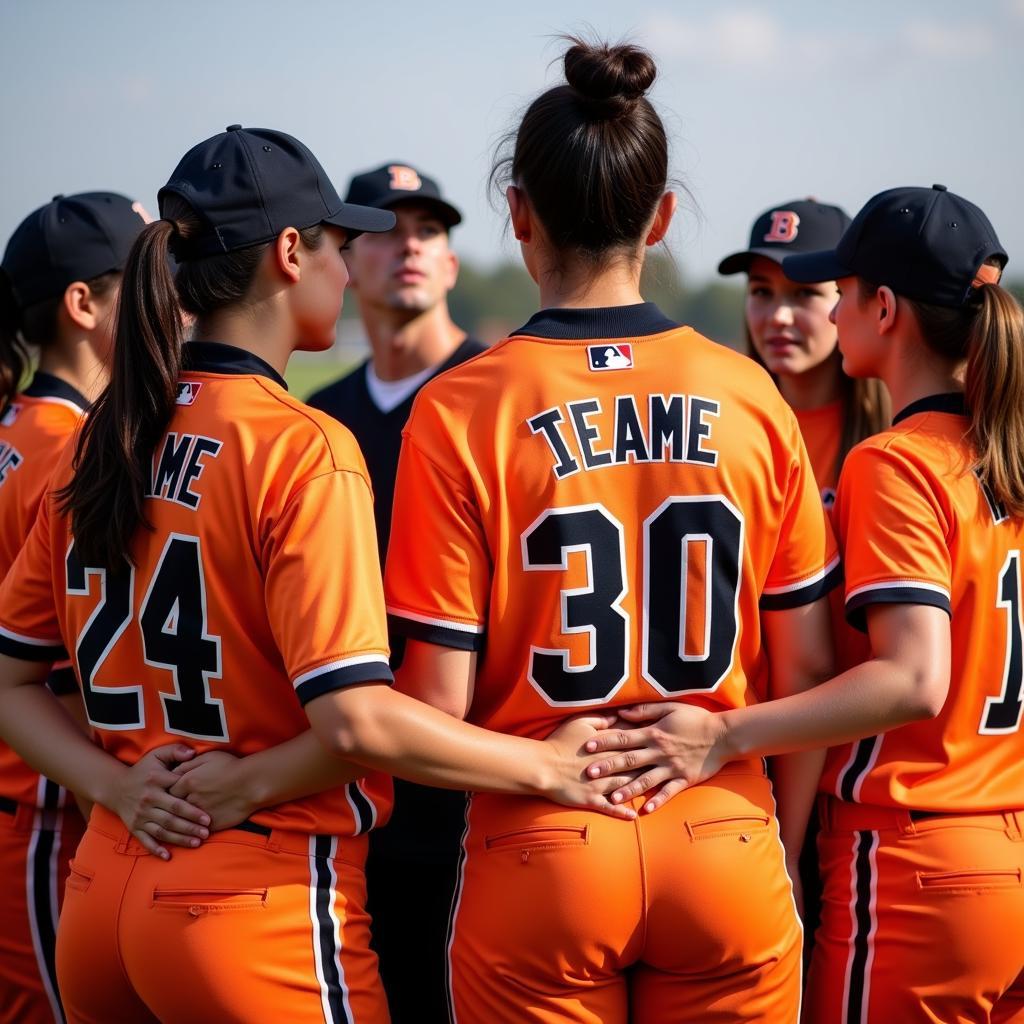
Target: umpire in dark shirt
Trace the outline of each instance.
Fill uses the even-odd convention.
[[[363,452],[374,489],[378,545],[383,569],[390,530],[392,502],[403,430],[419,388],[430,378],[484,350],[484,345],[466,335],[450,318],[446,299],[458,276],[458,259],[449,246],[449,231],[462,220],[459,210],[443,198],[436,182],[407,164],[395,162],[353,177],[345,201],[394,211],[397,221],[392,231],[357,237],[345,257],[372,353],[370,358],[349,374],[310,397],[309,404],[334,416],[353,432]],[[394,1024],[446,1022],[446,936],[464,821],[464,795],[428,788],[395,779],[395,809],[388,825],[371,833],[367,866],[368,908],[373,918],[373,938]],[[400,650],[395,650],[391,661],[400,660]]]

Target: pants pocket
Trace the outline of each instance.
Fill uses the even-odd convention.
[[[723,837],[735,836],[744,842],[755,834],[768,831],[771,819],[767,814],[745,814],[684,822],[686,830],[692,842]]]
[[[66,882],[66,888],[72,890],[84,893],[88,891],[91,885],[93,879],[93,875],[80,867],[76,861],[72,860],[69,864],[69,873]]]
[[[982,869],[966,868],[957,870],[938,872],[918,872],[917,877],[919,888],[928,891],[955,892],[974,892],[1020,888],[1022,884],[1021,871],[1013,869]]]
[[[548,848],[585,846],[589,844],[589,826],[558,825],[560,826],[533,826],[498,834],[487,836],[485,841],[488,852],[506,849],[525,850]]]
[[[265,909],[268,901],[268,888],[234,889],[184,889],[156,888],[153,893],[152,906],[159,909],[188,912],[191,916],[199,916],[203,914]]]

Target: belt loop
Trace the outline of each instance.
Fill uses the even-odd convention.
[[[1024,812],[1016,811],[1007,811],[1004,816],[1007,827],[1007,834],[1010,839],[1014,841],[1021,841],[1024,836],[1022,836],[1022,830],[1024,830]]]

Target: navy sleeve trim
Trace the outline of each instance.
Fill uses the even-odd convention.
[[[0,653],[20,660],[36,662],[57,662],[67,660],[68,654],[62,644],[51,644],[18,638],[0,628]]]
[[[821,573],[803,583],[784,588],[774,588],[770,591],[766,589],[759,600],[759,606],[762,611],[774,611],[791,609],[809,604],[827,595],[843,581],[843,570],[841,562],[837,559]]]
[[[300,702],[304,705],[316,697],[353,685],[370,682],[382,682],[391,685],[394,681],[393,674],[386,660],[381,657],[349,659],[345,662],[329,664],[298,677],[293,683]]]
[[[846,600],[845,615],[850,625],[862,632],[867,632],[866,607],[873,604],[908,604],[938,607],[952,617],[951,602],[948,594],[939,589],[927,588],[908,583],[896,585],[890,584],[878,587],[861,588]]]
[[[388,613],[388,630],[396,635],[458,650],[479,652],[484,648],[485,636],[483,630],[470,632],[432,622],[421,622],[393,613]]]

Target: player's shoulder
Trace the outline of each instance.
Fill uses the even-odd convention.
[[[365,475],[365,466],[359,446],[350,430],[329,413],[310,406],[272,382],[257,380],[268,399],[267,416],[275,421],[274,432],[269,439],[271,448],[304,464],[314,463],[325,471],[334,470],[356,471]]]

